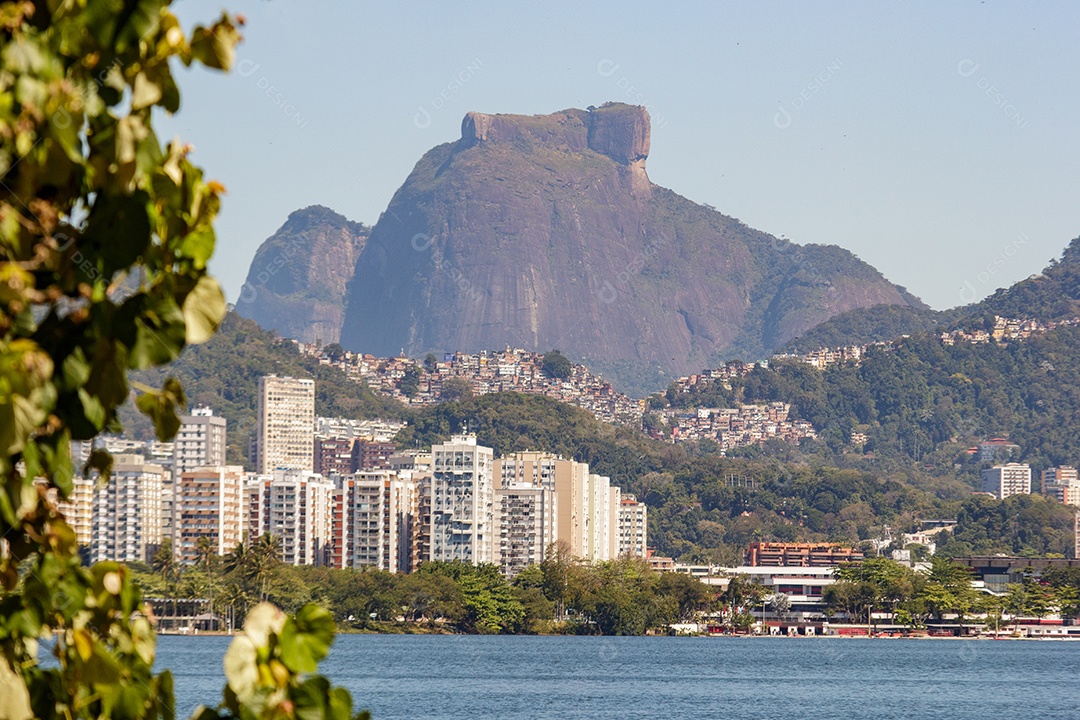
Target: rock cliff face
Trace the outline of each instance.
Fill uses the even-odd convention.
[[[834,246],[798,246],[761,232],[649,182],[645,165],[649,150],[649,118],[644,108],[612,103],[588,111],[572,109],[545,116],[467,114],[459,141],[434,147],[418,163],[371,233],[349,288],[341,342],[348,348],[379,354],[496,348],[510,344],[537,350],[556,348],[604,366],[635,364],[674,373],[692,372],[729,357],[759,357],[826,319],[850,309],[881,304],[922,305],[849,252]]]
[[[343,321],[346,288],[371,229],[352,221],[324,207],[312,206],[292,213],[282,227],[262,244],[256,254],[235,309],[238,313],[255,321],[264,328],[278,331],[283,336],[309,342],[321,341],[328,344],[338,342]]]

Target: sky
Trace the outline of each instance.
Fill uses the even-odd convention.
[[[257,247],[295,210],[317,203],[372,226],[426,149],[458,139],[465,112],[540,114],[616,101],[645,105],[653,120],[648,172],[651,181],[738,219],[754,228],[801,243],[835,244],[848,249],[938,309],[970,303],[1039,271],[1080,232],[1080,2],[1037,3],[907,1],[808,3],[506,1],[407,3],[182,0],[174,8],[186,28],[215,19],[224,7],[247,17],[236,66],[229,76],[199,68],[177,70],[183,104],[176,116],[159,118],[159,133],[195,145],[194,161],[227,187],[212,270],[235,302]]]

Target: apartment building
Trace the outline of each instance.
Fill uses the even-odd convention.
[[[66,501],[59,501],[56,508],[64,517],[68,525],[75,533],[78,545],[85,548],[90,548],[93,537],[93,511],[95,480],[87,479],[77,475],[73,479],[73,487]]]
[[[643,502],[639,502],[633,494],[623,494],[619,507],[617,553],[619,557],[630,556],[645,558],[647,554],[647,507]]]
[[[528,566],[543,562],[548,547],[557,540],[557,501],[555,491],[551,488],[521,484],[497,488],[495,492],[499,533],[499,553],[498,562],[504,574],[512,578]]]
[[[225,418],[214,415],[212,408],[198,407],[192,410],[190,415],[180,416],[181,426],[173,443],[173,475],[178,477],[184,473],[206,467],[222,467],[226,464],[227,430],[227,423]]]
[[[1031,493],[1031,469],[1028,464],[1008,463],[990,468],[983,469],[981,474],[983,491],[994,495],[1000,500],[1014,495]]]
[[[180,563],[193,564],[199,560],[199,538],[209,538],[214,553],[221,556],[232,551],[243,539],[247,521],[243,468],[238,466],[218,466],[183,472],[174,483],[173,504],[173,546]]]
[[[314,471],[328,478],[334,475],[346,475],[356,471],[353,462],[353,448],[356,440],[352,438],[338,437],[316,436],[314,440]]]
[[[114,456],[114,464],[109,482],[93,489],[92,528],[90,550],[91,561],[150,562],[162,539],[162,510],[161,503],[162,487],[165,471],[162,465],[147,463],[142,455],[123,454]]]
[[[259,382],[257,442],[257,472],[265,474],[280,469],[289,469],[311,472],[314,466],[314,399],[315,389],[313,380],[272,375],[262,377]]]
[[[413,568],[413,541],[417,509],[417,484],[411,476],[400,477],[395,473],[384,470],[357,473],[342,477],[334,491],[331,525],[330,564],[335,567],[370,567],[394,573],[410,572]]]
[[[1061,466],[1043,470],[1041,475],[1042,481],[1042,491],[1044,495],[1056,497],[1060,502],[1071,505],[1080,506],[1080,479],[1076,468],[1069,466]]]
[[[251,538],[269,534],[278,538],[281,544],[281,558],[284,563],[295,565],[324,565],[328,564],[331,526],[330,517],[331,502],[334,486],[320,475],[307,471],[287,469],[274,471],[270,476],[257,477],[249,486],[248,496],[251,503],[249,517]]]
[[[390,459],[396,451],[396,445],[391,442],[379,442],[358,440],[353,447],[352,466],[354,472],[373,470],[391,469]]]
[[[430,560],[441,561],[460,560],[474,564],[497,563],[497,527],[494,502],[493,449],[478,445],[475,435],[454,435],[448,443],[432,446],[433,463],[431,489],[430,538]]]

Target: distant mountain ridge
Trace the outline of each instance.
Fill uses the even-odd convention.
[[[782,349],[787,352],[799,352],[893,340],[899,337],[937,329],[950,330],[993,315],[1014,318],[1031,318],[1046,322],[1080,317],[1080,237],[1072,240],[1064,250],[1060,259],[1055,259],[1039,274],[997,291],[983,300],[969,305],[938,311],[923,307],[881,306],[857,309],[835,316],[788,342]]]
[[[922,307],[922,303],[846,250],[832,246],[800,246],[774,237],[649,182],[645,165],[650,149],[649,114],[641,107],[611,103],[588,110],[571,109],[544,116],[467,114],[459,140],[432,148],[418,163],[371,232],[350,285],[341,342],[347,348],[379,355],[476,350],[516,345],[539,351],[556,347],[571,356],[614,368],[620,361],[669,373],[687,372],[732,356],[761,357],[822,321],[850,309],[885,304]]]
[[[334,343],[338,341],[343,320],[345,291],[370,232],[370,228],[349,220],[327,208],[316,205],[292,212],[285,223],[258,248],[236,306],[237,313],[256,321],[262,327],[278,331],[281,335],[305,342]]]

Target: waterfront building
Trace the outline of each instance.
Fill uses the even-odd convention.
[[[448,443],[432,446],[433,465],[431,487],[430,538],[430,561],[449,561],[460,560],[474,564],[497,563],[497,531],[494,502],[493,449],[478,445],[475,435],[454,435]]]
[[[217,466],[184,472],[174,483],[173,508],[173,546],[180,563],[193,564],[199,560],[199,538],[210,539],[212,551],[222,557],[242,542],[247,518],[245,505],[244,472],[240,466]]]
[[[91,545],[93,536],[93,509],[95,480],[89,479],[76,475],[73,479],[72,488],[67,500],[58,502],[57,509],[64,517],[67,523],[75,533],[78,546],[89,549]]]
[[[334,486],[320,475],[309,471],[286,469],[274,471],[270,476],[258,477],[249,487],[251,531],[250,535],[252,543],[262,535],[270,534],[281,542],[281,561],[293,565],[324,565],[328,563],[330,538],[330,505]]]
[[[647,507],[643,502],[639,502],[633,494],[623,494],[619,507],[617,555],[621,557],[626,556],[631,556],[643,558],[647,556]]]
[[[498,488],[495,492],[496,504],[498,511],[499,543],[499,564],[504,574],[512,578],[528,566],[543,562],[547,548],[557,540],[557,501],[555,492],[552,488],[522,484]]]
[[[314,465],[314,403],[315,389],[313,380],[271,375],[260,378],[257,421],[257,472],[269,473],[279,469],[289,469],[312,472]]]
[[[1031,469],[1029,465],[1016,463],[1007,463],[982,470],[981,474],[983,491],[994,495],[1002,500],[1013,495],[1024,494],[1031,494]]]
[[[369,567],[395,573],[403,573],[412,571],[414,525],[417,511],[416,484],[411,476],[401,477],[389,471],[382,470],[357,473],[341,477],[333,494],[330,563],[333,567]]]
[[[165,470],[161,465],[147,463],[142,455],[123,454],[114,456],[112,472],[108,483],[95,487],[92,511],[92,532],[90,550],[91,561],[150,562],[162,539],[162,517],[161,496]]]

